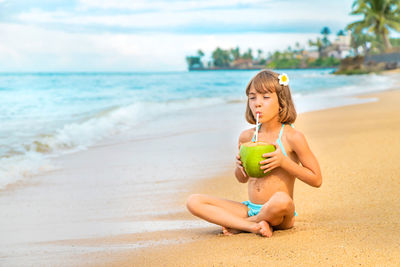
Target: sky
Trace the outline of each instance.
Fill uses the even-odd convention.
[[[121,71],[125,72],[156,71],[185,71],[187,67],[185,57],[196,54],[198,49],[202,50],[208,59],[216,47],[227,49],[239,46],[242,52],[250,48],[263,50],[265,54],[292,46],[297,42],[307,49],[308,39],[316,39],[325,25],[331,29],[330,40],[334,40],[338,31],[344,29],[346,25],[361,18],[350,15],[353,0],[263,0],[205,0],[197,1],[122,0],[118,1],[106,0],[0,0],[0,72],[95,71]]]

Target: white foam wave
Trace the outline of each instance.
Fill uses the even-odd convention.
[[[20,181],[21,179],[26,178],[45,172],[57,169],[57,167],[51,164],[49,160],[38,153],[32,151],[28,151],[23,155],[18,155],[11,157],[4,158],[0,158],[0,189],[3,189],[7,187],[7,185],[14,184]]]
[[[308,72],[300,73],[301,77],[308,78],[319,78],[323,77],[324,78],[332,76],[333,69],[325,70],[322,71],[318,69],[317,70]]]
[[[47,136],[39,140],[40,144],[51,149],[52,152],[69,150],[71,151],[82,150],[100,141],[107,137],[115,135],[132,129],[137,125],[156,118],[175,112],[220,103],[225,100],[218,98],[211,99],[192,99],[188,101],[173,101],[162,103],[147,102],[137,103],[114,109],[100,116],[96,116],[83,122],[79,122],[65,125],[63,128],[57,130],[55,134],[51,136]]]
[[[25,152],[22,154],[0,158],[0,189],[4,188],[8,185],[16,182],[21,179],[33,176],[57,168],[51,163],[51,158],[64,154],[86,149],[91,146],[104,139],[133,129],[141,123],[141,127],[145,127],[145,122],[173,113],[216,104],[226,102],[228,99],[218,98],[195,98],[183,101],[178,100],[174,101],[155,103],[157,102],[146,102],[136,103],[126,106],[115,108],[98,114],[92,118],[77,122],[67,124],[60,128],[51,134],[42,134],[36,138],[31,144],[25,145],[20,149]]]
[[[345,86],[338,87],[333,90],[328,91],[314,94],[316,96],[320,95],[329,96],[355,96],[359,95],[387,90],[393,87],[395,80],[390,77],[386,76],[371,74],[364,77],[360,77],[360,82],[357,84]]]

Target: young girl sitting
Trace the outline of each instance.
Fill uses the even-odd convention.
[[[247,101],[246,118],[249,123],[256,124],[256,114],[259,113],[259,120],[258,141],[273,144],[277,148],[274,152],[263,154],[264,160],[260,162],[262,170],[266,173],[271,171],[268,175],[262,178],[249,177],[244,169],[238,152],[235,172],[235,176],[240,183],[248,183],[248,194],[249,200],[242,203],[206,195],[196,194],[191,195],[187,201],[187,208],[194,215],[208,221],[222,226],[223,234],[228,235],[234,234],[244,231],[260,234],[267,237],[271,237],[274,230],[283,230],[293,227],[295,220],[295,206],[293,200],[293,194],[295,179],[297,178],[313,187],[321,187],[322,178],[318,161],[308,146],[305,135],[292,127],[297,115],[288,84],[289,79],[286,74],[280,75],[270,70],[262,70],[251,79],[246,88]],[[256,129],[252,128],[243,131],[239,137],[239,150],[242,143],[254,141]]]

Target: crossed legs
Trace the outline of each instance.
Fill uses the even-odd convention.
[[[294,223],[294,204],[292,199],[285,192],[276,192],[263,206],[259,214],[248,218],[248,207],[242,203],[201,194],[195,194],[190,196],[187,201],[187,208],[192,214],[212,223],[217,224],[222,226],[225,234],[236,233],[242,231],[250,232],[260,234],[268,237],[272,236],[272,226],[277,229],[288,229],[292,227]]]

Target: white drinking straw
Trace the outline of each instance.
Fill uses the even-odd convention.
[[[259,119],[259,113],[257,113],[256,124],[256,136],[255,141],[258,142],[258,135],[259,127],[258,129]]]

